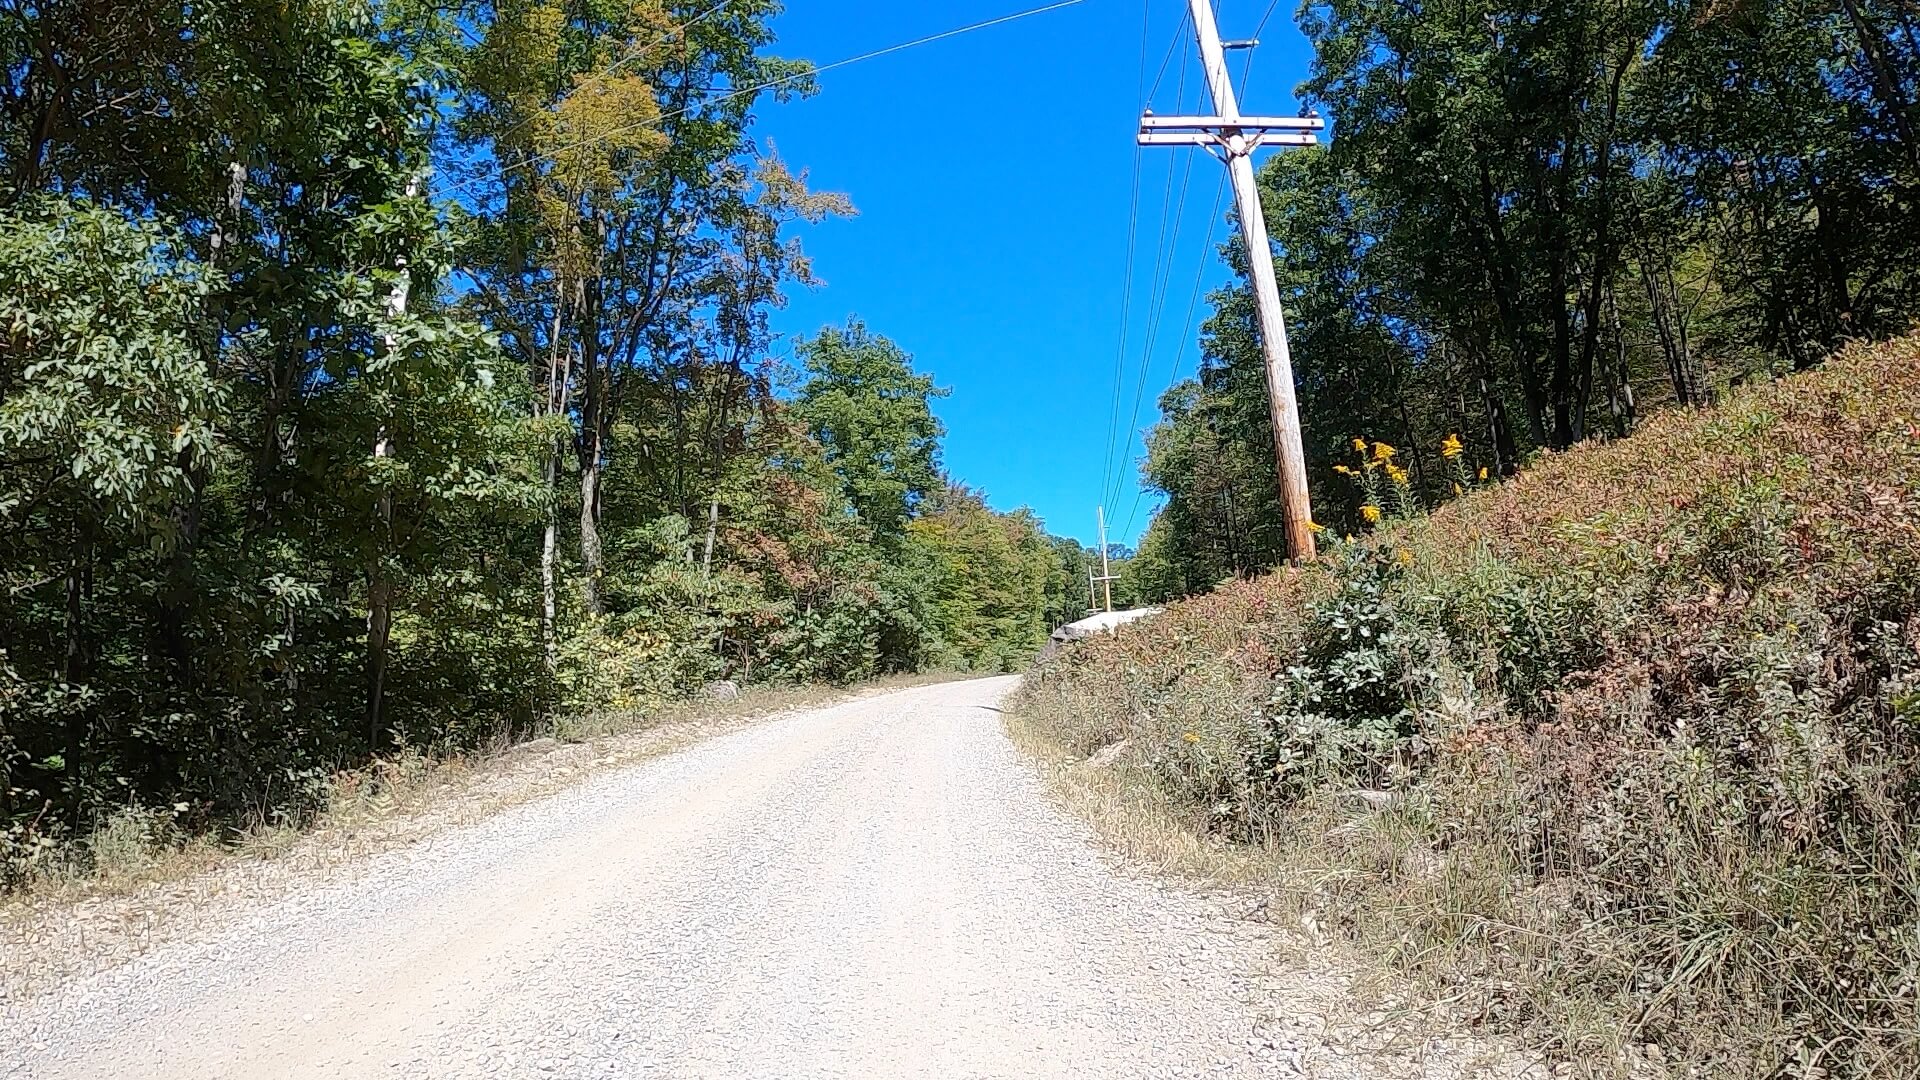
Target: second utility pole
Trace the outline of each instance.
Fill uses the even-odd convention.
[[[1143,117],[1138,143],[1144,146],[1186,145],[1224,154],[1229,169],[1259,314],[1259,335],[1265,355],[1266,378],[1288,557],[1295,562],[1310,561],[1316,553],[1300,423],[1289,347],[1271,251],[1250,154],[1260,145],[1312,145],[1325,122],[1315,118],[1241,117],[1225,60],[1225,51],[1216,26],[1212,0],[1188,0],[1216,117]]]
[[[1110,614],[1113,610],[1111,582],[1117,579],[1110,571],[1108,548],[1104,524],[1104,506],[1099,506],[1097,512],[1101,562],[1101,575],[1097,580],[1103,583],[1105,598],[1105,610]]]

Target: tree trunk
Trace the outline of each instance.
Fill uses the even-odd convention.
[[[386,732],[383,719],[384,693],[388,664],[388,654],[391,635],[391,613],[394,589],[392,583],[382,574],[369,583],[369,598],[367,672],[368,697],[367,712],[370,738],[374,749],[379,750]]]
[[[384,555],[392,546],[393,492],[382,484],[376,503],[377,527],[368,572],[367,723],[374,748],[379,747],[386,732],[383,716],[384,692],[388,666],[393,604],[396,588],[384,564]],[[388,314],[395,319],[406,311],[410,288],[410,272],[407,258],[402,255],[396,259],[396,279],[388,301]],[[383,421],[376,431],[372,453],[376,462],[392,457],[395,451],[394,440],[387,422]],[[420,181],[417,177],[408,181],[406,198],[417,197]],[[389,353],[397,352],[397,341],[388,334],[382,344]]]
[[[66,576],[64,622],[65,654],[62,679],[70,686],[84,685],[85,679],[85,651],[83,641],[83,578],[86,560],[84,545],[78,545],[82,554],[70,567]]]
[[[712,497],[709,507],[708,519],[702,563],[702,577],[703,583],[708,580],[711,574],[712,562],[716,542],[720,508],[720,499],[717,493]]]
[[[1535,445],[1546,445],[1549,437],[1544,422],[1545,404],[1542,386],[1519,314],[1521,303],[1518,284],[1513,278],[1514,263],[1503,225],[1497,197],[1487,163],[1483,159],[1479,164],[1481,224],[1489,242],[1483,251],[1483,259],[1504,335],[1520,382],[1531,436]]]
[[[1817,179],[1813,187],[1814,230],[1820,253],[1819,264],[1828,296],[1826,307],[1831,307],[1831,317],[1823,310],[1822,352],[1829,351],[1851,338],[1872,328],[1856,325],[1849,269],[1845,256],[1849,246],[1848,231],[1830,205]],[[1802,368],[1811,367],[1821,356],[1817,355],[1795,364]]]
[[[580,546],[586,606],[593,616],[604,615],[604,553],[598,527],[605,432],[610,406],[609,374],[600,356],[599,283],[583,281],[576,288],[578,311],[578,336],[581,346],[581,370],[582,396],[577,450],[581,475]]]
[[[549,335],[545,395],[535,408],[545,417],[565,415],[569,399],[570,354],[563,344],[566,285],[556,282],[553,317]],[[546,668],[550,677],[557,669],[557,506],[550,502],[546,512],[542,535],[541,574],[542,597],[541,632]],[[557,439],[549,448],[544,470],[544,479],[548,497],[557,501],[557,490],[564,444]]]
[[[1633,393],[1628,351],[1624,337],[1616,293],[1610,285],[1606,294],[1611,334],[1614,346],[1614,369],[1609,382],[1609,405],[1616,436],[1623,437],[1631,432],[1636,423],[1636,406]]]
[[[1875,96],[1879,98],[1893,125],[1895,135],[1911,167],[1920,172],[1920,144],[1917,144],[1899,74],[1888,57],[1893,46],[1865,16],[1856,0],[1841,0],[1866,59]]]
[[[590,450],[583,454],[581,477],[580,545],[583,570],[585,599],[588,610],[595,616],[604,615],[604,559],[602,543],[598,527],[601,469],[599,432],[589,432],[584,434],[590,444]]]
[[[209,479],[207,465],[194,462],[184,448],[176,457],[176,466],[187,474],[189,492],[184,503],[172,511],[179,539],[171,554],[158,620],[164,649],[177,684],[185,689],[198,683],[188,626],[197,591],[192,570],[204,513],[205,494]],[[225,281],[225,269],[230,262],[244,201],[248,171],[241,162],[229,162],[227,192],[222,212],[216,214],[209,240],[209,260],[219,280]],[[201,361],[209,376],[218,376],[228,297],[221,289],[210,290],[204,304],[205,327],[200,337]]]
[[[1566,299],[1569,281],[1568,255],[1563,238],[1550,233],[1547,240],[1550,249],[1549,302],[1552,307],[1553,345],[1550,396],[1552,416],[1551,445],[1558,450],[1572,446],[1576,440],[1573,412],[1575,389],[1574,383],[1572,318]]]
[[[542,605],[541,630],[546,669],[550,677],[557,669],[557,599],[556,576],[557,542],[557,516],[550,507],[544,525],[542,537],[541,570]],[[548,457],[545,472],[545,480],[549,493],[556,489],[559,469],[558,452]]]

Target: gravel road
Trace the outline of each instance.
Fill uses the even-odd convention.
[[[1294,1075],[1287,1048],[1262,1030],[1267,1007],[1252,977],[1266,956],[1257,932],[1200,897],[1123,872],[1056,808],[1003,734],[997,707],[1010,678],[911,689],[781,718],[618,772],[370,862],[351,881],[217,914],[207,931],[22,1003],[0,1016],[0,1078],[488,1077],[1229,1077]]]

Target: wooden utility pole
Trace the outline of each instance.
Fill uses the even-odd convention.
[[[1141,146],[1199,146],[1224,159],[1230,174],[1259,312],[1260,336],[1266,359],[1266,377],[1288,557],[1297,563],[1315,558],[1316,549],[1290,352],[1265,222],[1250,155],[1259,146],[1313,145],[1325,121],[1315,117],[1244,117],[1240,114],[1210,0],[1188,0],[1216,116],[1205,117],[1157,117],[1148,112],[1142,120],[1138,141]],[[1251,47],[1255,42],[1236,42],[1235,47]]]
[[[1096,507],[1101,561],[1101,576],[1096,579],[1103,585],[1105,600],[1105,611],[1109,613],[1113,611],[1111,584],[1116,578],[1111,574],[1109,562],[1108,547],[1104,523],[1104,506]]]

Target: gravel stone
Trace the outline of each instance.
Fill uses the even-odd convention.
[[[1328,999],[1328,977],[1274,970],[1269,928],[1234,917],[1222,902],[1123,870],[1055,806],[1001,731],[997,706],[1012,678],[942,684],[857,700],[748,727],[669,756],[585,778],[578,786],[366,861],[354,876],[270,901],[214,901],[194,936],[0,1007],[0,1077],[25,1078],[485,1077],[953,1078],[1456,1075],[1423,1044],[1416,1072],[1328,1042],[1320,1016],[1287,1019]]]

